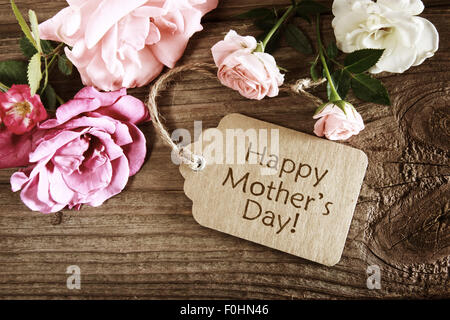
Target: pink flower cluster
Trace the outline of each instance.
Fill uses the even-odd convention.
[[[27,166],[11,176],[12,191],[21,191],[21,200],[32,210],[46,213],[57,212],[66,207],[79,209],[83,204],[98,206],[111,197],[121,192],[127,184],[129,177],[137,173],[144,161],[146,153],[146,141],[143,133],[135,126],[149,119],[145,105],[139,100],[126,94],[126,89],[105,93],[99,92],[92,87],[86,87],[76,94],[75,98],[59,107],[54,118],[48,119],[38,95],[30,97],[28,86],[13,86],[8,92],[0,95],[3,125],[0,135],[0,168]],[[12,116],[15,120],[5,120]]]

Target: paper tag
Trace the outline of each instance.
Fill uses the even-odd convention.
[[[336,264],[340,260],[368,162],[367,157],[362,151],[337,143],[322,139],[238,114],[230,114],[222,119],[218,127],[204,131],[197,142],[188,146],[194,153],[205,157],[206,165],[202,171],[194,171],[186,165],[180,165],[180,171],[185,179],[184,190],[186,194],[193,202],[193,216],[200,225],[273,248],[329,266]]]

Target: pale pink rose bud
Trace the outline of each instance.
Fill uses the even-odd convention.
[[[324,136],[330,140],[346,140],[352,136],[357,134],[364,129],[364,123],[361,116],[350,103],[345,102],[344,107],[345,113],[340,107],[330,101],[321,110],[321,111],[313,116],[314,119],[320,119],[315,123],[314,130],[315,134],[320,137]]]
[[[217,76],[222,84],[237,91],[246,98],[260,100],[266,96],[271,97],[277,96],[279,92],[279,87],[284,83],[284,75],[280,73],[275,60],[270,54],[262,52],[256,52],[257,42],[255,38],[250,36],[243,37],[239,35],[234,31],[230,30],[223,40],[215,44],[211,49],[214,60],[218,68]]]

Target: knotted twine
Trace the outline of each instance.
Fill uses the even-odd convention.
[[[206,163],[203,157],[194,154],[187,148],[179,145],[173,141],[167,129],[161,121],[161,116],[159,112],[156,100],[161,91],[165,90],[173,78],[185,71],[195,71],[210,77],[217,79],[217,73],[215,65],[207,63],[193,63],[173,68],[159,77],[157,81],[151,86],[146,104],[153,124],[157,132],[163,140],[175,153],[181,162],[188,165],[193,171],[200,171],[205,167]],[[314,95],[305,90],[318,86],[326,81],[326,79],[320,79],[317,81],[307,78],[297,80],[293,85],[285,85],[280,89],[285,92],[293,93],[304,96],[311,100],[316,105],[324,104],[322,100]]]

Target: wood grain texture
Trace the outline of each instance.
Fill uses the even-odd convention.
[[[207,229],[196,224],[191,214],[191,202],[183,193],[183,179],[170,160],[170,151],[156,136],[150,124],[143,127],[149,141],[149,157],[141,172],[131,179],[125,191],[99,208],[84,208],[79,212],[64,211],[62,215],[44,215],[30,212],[20,201],[19,195],[10,193],[9,176],[14,170],[0,170],[0,298],[123,298],[127,299],[184,298],[328,299],[347,298],[450,298],[449,279],[450,247],[449,147],[450,129],[450,57],[449,50],[450,24],[450,6],[447,0],[427,0],[423,16],[435,24],[440,34],[440,49],[434,57],[400,75],[380,74],[391,94],[393,106],[387,107],[358,102],[351,98],[366,121],[366,129],[345,144],[364,150],[369,159],[369,166],[340,263],[330,268]],[[204,128],[216,126],[224,115],[235,112],[311,134],[314,123],[312,116],[314,108],[308,100],[284,95],[259,102],[249,101],[212,80],[193,73],[184,76],[165,92],[159,101],[169,129],[184,128],[192,130],[194,120],[202,120]],[[233,20],[231,16],[252,8],[265,5],[287,6],[290,0],[222,0],[218,9],[205,17],[204,31],[194,36],[180,64],[200,61],[211,62],[210,47],[231,28],[243,34],[257,34],[250,21]],[[17,40],[21,34],[6,0],[0,0],[0,60],[21,57]],[[304,56],[283,45],[275,54],[278,64],[288,69],[287,82],[307,76],[311,57]],[[35,9],[40,20],[49,18],[65,5],[65,1],[17,0],[18,7]],[[69,99],[82,86],[79,78],[74,75],[70,80],[56,78],[53,85],[64,99]],[[77,264],[82,270],[82,290],[66,289],[66,267]],[[380,290],[370,290],[366,288],[367,266],[380,265],[382,286]],[[323,20],[324,38],[332,40],[331,15]],[[147,88],[129,90],[134,96],[145,99]],[[312,27],[299,21],[301,27],[313,37]],[[324,87],[314,91],[324,98]],[[322,1],[330,6],[332,1]]]

